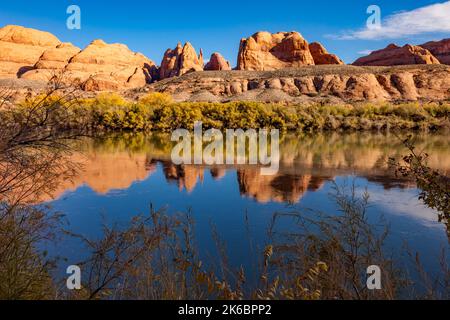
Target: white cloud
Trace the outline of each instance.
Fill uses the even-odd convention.
[[[361,55],[369,55],[374,51],[372,50],[361,50],[363,51],[359,51],[358,54]]]
[[[335,38],[345,40],[367,40],[390,39],[397,39],[415,35],[430,33],[450,33],[450,0],[443,3],[439,3],[415,9],[411,11],[400,12],[389,16],[382,20],[381,28],[367,28],[345,32],[341,35]]]

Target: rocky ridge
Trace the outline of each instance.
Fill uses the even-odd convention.
[[[335,102],[350,101],[401,101],[432,100],[437,101],[450,99],[450,66],[439,65],[381,67],[368,67],[340,66],[311,66],[298,69],[290,69],[271,71],[217,71],[199,72],[165,80],[149,85],[142,93],[150,91],[163,92],[170,94],[178,101],[213,101],[217,102],[236,101],[291,102],[295,103],[316,102],[324,100]]]

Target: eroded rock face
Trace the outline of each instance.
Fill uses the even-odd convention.
[[[83,50],[71,58],[69,63],[66,67],[68,77],[72,79],[77,79],[83,82],[88,81],[85,85],[85,90],[115,90],[120,88],[135,87],[140,87],[150,83],[155,74],[156,65],[142,54],[133,52],[125,44],[108,44],[101,40],[95,40]]]
[[[360,66],[386,66],[403,65],[426,64],[440,64],[439,60],[429,51],[421,47],[408,44],[402,47],[400,47],[394,44],[391,44],[384,49],[372,52],[370,55],[360,58],[353,63],[353,65]]]
[[[43,53],[48,49],[58,46],[61,42],[53,35],[49,33],[19,26],[10,25],[0,28],[0,77],[5,78],[15,78],[20,76],[27,71],[33,68]]]
[[[448,39],[444,39],[440,41],[434,41],[428,42],[420,46],[428,50],[439,60],[441,64],[446,64],[450,65],[450,38]]]
[[[21,76],[21,78],[33,80],[40,80],[47,81],[59,72],[65,69],[71,58],[78,54],[82,50],[75,46],[70,43],[63,43],[53,48],[47,49],[42,55],[39,60],[34,66],[33,70],[28,71]]]
[[[95,40],[83,50],[68,43],[61,43],[56,37],[49,33],[18,26],[7,26],[0,29],[0,78],[22,78],[28,80],[34,80],[49,81],[53,76],[64,73],[63,79],[69,83],[76,81],[85,82],[84,89],[89,90],[119,90],[136,87],[141,87],[152,81],[157,74],[155,64],[140,53],[134,53],[122,44],[107,44],[101,40]]]
[[[343,65],[344,63],[339,57],[333,54],[328,53],[328,52],[321,44],[317,42],[312,42],[314,43],[309,44],[309,49],[313,57],[315,65]]]
[[[299,67],[307,65],[314,65],[314,60],[310,52],[307,41],[297,32],[283,32],[272,34],[265,32],[259,32],[248,38],[241,40],[238,58],[237,70],[247,70],[266,71],[275,70],[292,67]]]
[[[159,74],[160,79],[171,78],[169,77],[180,76],[189,72],[199,71],[203,71],[204,65],[203,54],[201,49],[198,56],[193,46],[188,42],[182,47],[180,42],[175,49],[168,49],[165,53],[160,67]]]
[[[223,56],[219,53],[213,53],[211,56],[210,60],[206,65],[204,69],[204,70],[211,71],[230,70],[231,70],[231,67],[229,61],[225,60]]]
[[[155,91],[169,93],[178,101],[255,101],[270,102],[317,103],[322,99],[335,102],[372,101],[389,101],[404,100],[412,101],[420,99],[435,101],[450,99],[450,67],[443,65],[415,66],[373,67],[362,68],[353,66],[312,66],[295,69],[268,71],[237,71],[224,75],[220,71],[199,73],[194,75],[186,75],[168,82],[152,84],[150,88]]]

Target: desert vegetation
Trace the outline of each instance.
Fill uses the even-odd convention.
[[[419,130],[433,130],[449,127],[450,104],[446,103],[421,103],[417,102],[393,104],[389,103],[369,103],[350,105],[338,105],[320,104],[304,106],[254,102],[203,103],[199,102],[174,102],[169,95],[158,93],[151,93],[137,101],[129,101],[115,93],[102,93],[93,98],[78,99],[76,104],[61,103],[61,107],[54,115],[56,121],[66,129],[89,128],[91,132],[108,131],[148,131],[169,132],[178,128],[192,129],[195,121],[202,121],[204,128],[228,129],[243,128],[275,128],[285,131],[302,131],[307,132],[341,130],[394,130],[398,129]],[[18,104],[13,113],[15,117],[20,117],[39,99],[45,99],[49,104],[53,101],[61,101],[65,99],[57,95],[44,97],[40,96],[28,99]],[[3,121],[9,121],[6,116],[2,116]]]

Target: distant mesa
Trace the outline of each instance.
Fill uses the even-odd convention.
[[[440,64],[439,60],[428,50],[421,47],[408,44],[402,47],[400,47],[394,44],[389,44],[386,48],[379,50],[373,52],[367,56],[360,58],[353,63],[353,65],[360,66],[387,66],[404,65],[427,64]]]
[[[193,46],[188,42],[182,47],[180,42],[175,49],[168,49],[165,53],[159,71],[159,75],[161,80],[167,78],[178,76],[191,72],[198,71],[203,71],[204,67],[203,53],[201,49],[198,56]]]
[[[229,61],[225,60],[225,59],[221,54],[216,52],[212,54],[210,59],[208,63],[205,66],[204,70],[209,71],[231,70],[231,67]]]
[[[445,64],[450,65],[450,38],[446,39],[444,39],[440,41],[433,41],[420,45],[422,47],[428,50],[439,60],[441,64]]]

